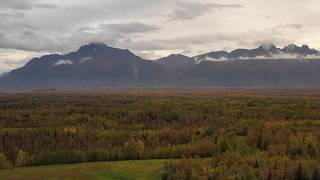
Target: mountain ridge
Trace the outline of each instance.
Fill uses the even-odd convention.
[[[215,51],[205,54],[193,57],[189,57],[181,54],[174,54],[153,61],[144,59],[125,49],[114,48],[102,43],[91,43],[82,46],[76,51],[65,54],[52,54],[32,59],[24,66],[14,70],[0,77],[0,88],[101,88],[124,87],[268,87],[272,88],[301,87],[320,87],[320,60],[319,51],[312,49],[306,45],[300,47],[292,44],[280,49],[274,45],[262,45],[254,49],[236,49],[230,52],[224,51]]]
[[[104,44],[91,43],[80,47],[77,51],[62,55],[56,54],[46,55],[39,58],[34,58],[24,66],[10,72],[10,74],[0,79],[0,86],[19,87],[34,87],[63,87],[67,86],[78,87],[99,87],[107,84],[110,86],[122,86],[122,84],[128,84],[129,87],[132,84],[150,84],[156,79],[160,79],[163,73],[160,65],[151,62],[138,57],[128,50],[124,50],[107,46]]]
[[[320,53],[320,52],[314,49],[313,49],[306,45],[302,45],[301,47],[294,44],[291,44],[286,46],[282,48],[279,48],[272,44],[265,44],[267,45],[262,45],[257,48],[253,49],[236,49],[232,51],[229,52],[225,51],[215,51],[192,57],[195,59],[199,62],[200,61],[207,61],[205,60],[212,61],[230,60],[251,59],[320,59]]]

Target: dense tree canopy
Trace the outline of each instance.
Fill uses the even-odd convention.
[[[320,121],[320,101],[316,98],[284,98],[233,96],[172,95],[138,94],[79,93],[2,93],[0,97],[0,168],[38,165],[115,160],[165,159],[186,159],[181,161],[168,161],[164,167],[163,179],[194,179],[201,177],[208,179],[219,179],[223,177],[229,177],[235,179],[304,179],[319,179],[320,145],[319,133]],[[189,160],[199,158],[203,160]]]

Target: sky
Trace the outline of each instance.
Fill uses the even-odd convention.
[[[300,45],[305,44],[320,50],[320,0],[186,0],[64,0],[0,0],[0,74],[22,66],[31,58],[50,53],[66,53],[77,50],[80,46],[92,42],[103,42],[110,46],[127,49],[146,59],[156,59],[174,53],[181,53],[185,55],[192,56],[217,50],[225,50],[229,51],[238,48],[254,48],[265,43],[271,43],[281,47],[290,44]]]

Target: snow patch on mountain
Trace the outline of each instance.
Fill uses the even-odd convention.
[[[4,77],[10,74],[10,72],[5,72],[1,74],[0,73],[0,78]]]
[[[83,57],[80,61],[80,63],[85,63],[90,62],[94,60],[92,57]]]
[[[74,64],[74,62],[70,60],[67,59],[65,60],[62,59],[54,63],[54,66],[66,65],[70,65]]]

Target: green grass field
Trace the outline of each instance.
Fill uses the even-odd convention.
[[[86,179],[110,180],[117,179],[121,180],[130,179],[144,180],[161,179],[161,171],[165,160],[147,160],[145,161],[124,161],[110,162],[88,163],[77,164],[61,165],[44,166],[34,167],[18,168],[5,170],[0,170],[0,180],[7,180],[24,179],[28,180],[59,179],[81,179],[88,180]]]
[[[161,174],[165,160],[135,160],[133,161],[116,161],[104,162],[88,163],[72,164],[60,165],[40,166],[19,168],[0,170],[0,180],[4,179],[7,180],[25,179],[27,180],[60,179],[82,179],[87,180],[87,179],[110,180],[125,180],[129,179],[146,180],[161,179]],[[236,141],[237,151],[247,154],[251,154],[257,150],[246,143],[246,136],[237,136]]]

